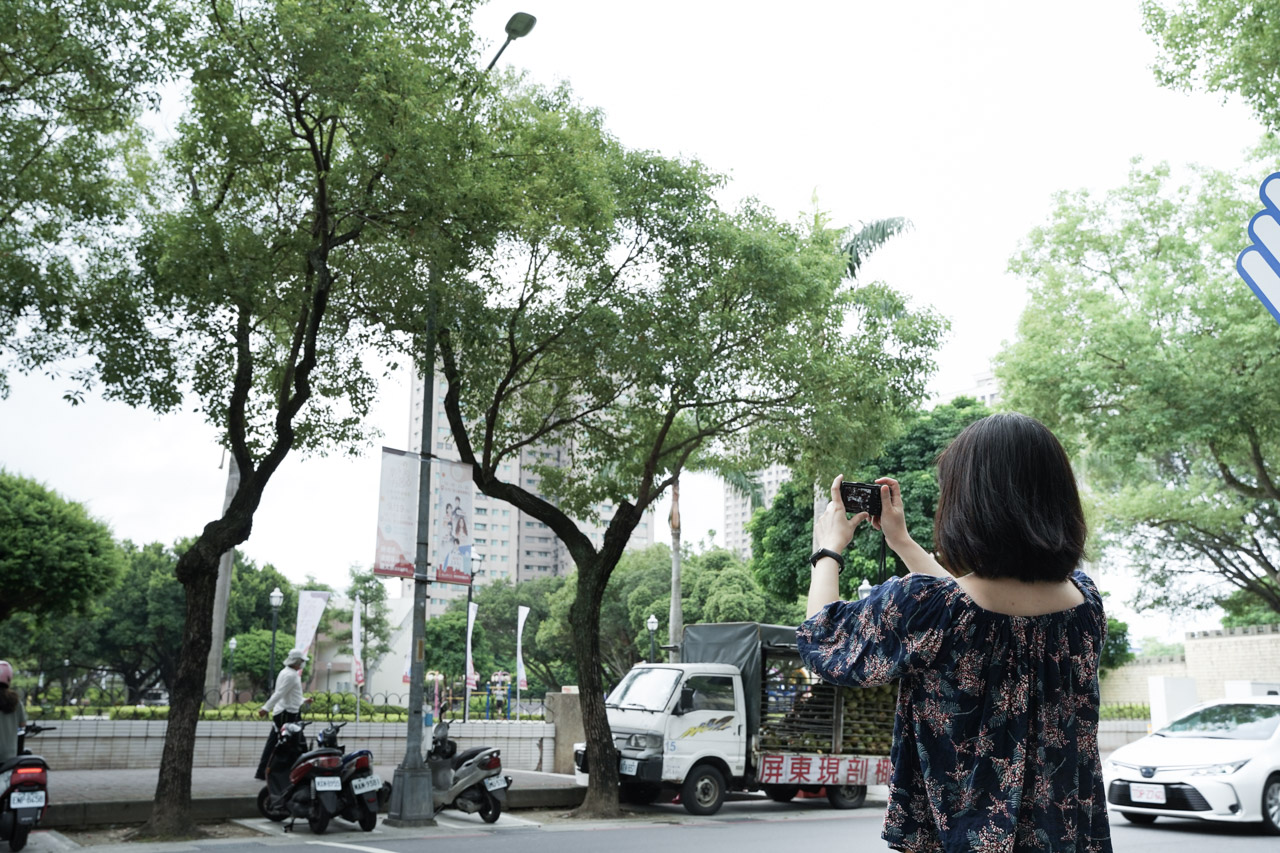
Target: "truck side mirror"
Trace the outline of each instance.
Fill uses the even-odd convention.
[[[674,712],[675,715],[682,715],[693,710],[694,702],[694,691],[691,687],[685,686],[681,690],[678,702]]]

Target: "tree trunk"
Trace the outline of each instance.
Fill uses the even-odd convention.
[[[669,613],[669,643],[677,648],[670,652],[669,660],[674,663],[680,661],[679,647],[681,643],[683,628],[681,570],[681,523],[679,511],[679,481],[678,476],[672,484],[672,505],[669,517],[672,541],[671,597]]]
[[[601,581],[602,569],[598,558],[589,565],[579,565],[575,599],[570,611],[571,633],[575,660],[579,662],[579,696],[586,739],[589,770],[589,783],[584,803],[573,813],[580,817],[615,817],[621,814],[618,797],[618,752],[613,746],[604,700],[604,688],[599,668],[588,663],[600,660],[600,614],[605,584]]]

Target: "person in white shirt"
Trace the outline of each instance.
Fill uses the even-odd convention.
[[[286,723],[301,719],[301,709],[312,701],[303,695],[300,671],[308,658],[301,649],[295,648],[289,651],[284,660],[284,665],[277,677],[274,691],[258,713],[260,717],[266,717],[273,709],[278,708],[273,717],[273,724],[261,757],[255,778],[265,780],[267,766],[277,741],[280,727]]]

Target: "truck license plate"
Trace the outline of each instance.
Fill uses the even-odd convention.
[[[322,776],[314,778],[315,790],[320,791],[337,791],[341,790],[341,778],[334,776]]]
[[[44,791],[25,792],[19,791],[15,791],[10,794],[10,807],[13,809],[23,808],[44,807],[46,803],[46,795]]]
[[[1164,785],[1152,784],[1130,783],[1130,798],[1135,803],[1142,803],[1165,804],[1166,800]]]
[[[636,775],[638,767],[638,761],[635,759],[621,759],[620,764],[620,773],[623,775]]]
[[[506,779],[501,776],[495,776],[484,779],[484,782],[486,789],[491,791],[501,789],[506,787]]]
[[[376,775],[358,777],[351,779],[351,784],[353,792],[358,795],[365,793],[372,790],[376,790],[380,788],[382,784],[382,780]]]

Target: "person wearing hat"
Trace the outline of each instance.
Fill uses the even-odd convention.
[[[6,661],[0,661],[0,761],[15,757],[18,750],[18,731],[27,721],[25,710],[18,695],[11,687],[13,676],[13,667]]]
[[[290,650],[284,659],[284,665],[277,677],[274,692],[258,712],[259,717],[264,717],[275,708],[280,708],[273,716],[273,725],[262,754],[255,778],[262,780],[266,780],[266,769],[272,752],[276,744],[280,727],[286,723],[300,720],[302,707],[311,702],[310,696],[304,699],[300,671],[308,658],[301,649],[295,648]]]

